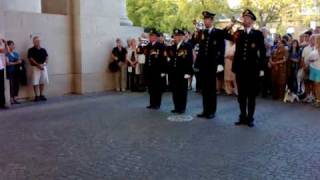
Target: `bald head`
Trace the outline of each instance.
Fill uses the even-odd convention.
[[[33,43],[35,47],[39,48],[40,46],[40,37],[39,36],[35,36],[33,39]]]

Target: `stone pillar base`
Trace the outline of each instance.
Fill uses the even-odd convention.
[[[120,26],[133,26],[133,23],[127,18],[120,18]]]

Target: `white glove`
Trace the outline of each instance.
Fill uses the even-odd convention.
[[[185,74],[184,77],[184,79],[188,79],[192,77],[188,74]]]
[[[259,76],[262,77],[265,75],[264,71],[261,70]]]
[[[165,73],[161,73],[161,77],[165,77],[167,75]]]
[[[224,67],[222,65],[218,65],[217,69],[217,73],[219,73],[223,71],[224,71]]]

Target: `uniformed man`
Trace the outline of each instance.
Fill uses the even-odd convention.
[[[207,11],[204,11],[203,13],[205,29],[202,34],[199,46],[199,50],[197,58],[195,64],[195,68],[199,70],[199,74],[201,83],[201,87],[203,99],[203,112],[197,116],[203,118],[211,119],[215,117],[217,103],[216,84],[216,75],[218,65],[220,70],[223,69],[224,58],[225,50],[225,32],[219,29],[218,29],[213,26],[215,14]]]
[[[239,121],[234,124],[237,125],[246,125],[250,127],[254,127],[254,116],[255,110],[259,76],[263,76],[263,71],[261,71],[264,59],[265,61],[266,50],[264,42],[264,37],[261,31],[255,30],[253,27],[256,17],[251,10],[245,10],[243,13],[243,22],[244,30],[238,30],[239,36],[236,42],[236,49],[233,66],[233,71],[236,75],[236,79],[238,86],[238,100],[240,107],[241,115],[240,113]]]
[[[146,83],[150,97],[150,105],[146,107],[149,109],[159,109],[161,105],[162,94],[164,89],[164,87],[162,79],[165,75],[166,60],[165,55],[165,46],[158,42],[159,33],[154,29],[151,29],[149,33],[150,42],[149,43],[146,47],[146,62],[144,70],[145,70],[145,77]]]
[[[173,31],[174,37],[174,44],[168,49],[169,71],[169,80],[172,92],[173,99],[174,105],[174,109],[170,112],[181,114],[185,113],[187,101],[188,83],[189,78],[191,78],[193,62],[192,47],[184,41],[185,32],[181,30],[177,29]]]

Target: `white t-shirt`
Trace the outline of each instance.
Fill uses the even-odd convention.
[[[302,56],[303,59],[305,64],[308,65],[311,63],[308,61],[308,56],[310,56],[311,52],[315,49],[309,45],[307,46],[303,49]]]
[[[311,66],[315,68],[320,69],[320,57],[319,52],[316,48],[315,51],[314,49],[306,59],[308,63],[309,61],[310,65]]]

